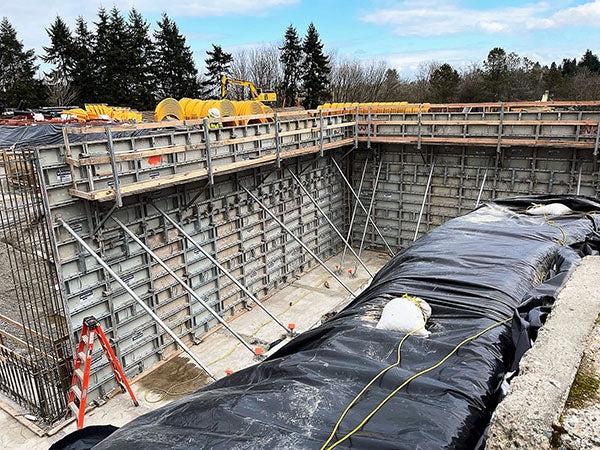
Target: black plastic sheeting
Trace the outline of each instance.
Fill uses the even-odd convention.
[[[27,126],[0,126],[0,149],[13,148],[31,148],[55,145],[60,145],[64,143],[63,132],[65,125],[57,124],[38,124]],[[106,141],[107,138],[105,133],[89,133],[79,134],[69,133],[69,142],[74,143],[83,142]],[[126,138],[136,136],[142,136],[164,132],[159,129],[140,129],[129,131],[116,131],[112,133],[114,139]],[[177,130],[177,128],[169,128],[169,131]],[[105,124],[113,126],[120,124]],[[72,125],[67,128],[76,128]]]
[[[374,328],[388,298],[406,293],[424,298],[433,308],[429,338],[409,337],[403,345],[401,367],[390,370],[349,412],[337,433],[338,439],[353,428],[389,393],[410,376],[438,362],[462,340],[503,319],[513,317],[512,321],[494,329],[463,347],[438,368],[415,380],[397,394],[356,434],[336,448],[379,449],[471,449],[483,446],[487,424],[500,396],[502,381],[525,351],[566,278],[583,254],[597,253],[600,203],[591,198],[544,196],[500,200],[436,228],[390,260],[376,275],[371,285],[340,313],[319,327],[301,335],[260,364],[238,372],[177,401],[133,420],[93,448],[98,449],[147,449],[180,448],[233,449],[320,449],[345,407],[375,374],[396,360],[396,348],[403,334]],[[560,201],[578,212],[558,218],[531,217],[521,212],[534,202],[543,203]]]

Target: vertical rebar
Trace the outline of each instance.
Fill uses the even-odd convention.
[[[373,184],[372,191],[371,199],[365,222],[365,226],[364,226],[358,254],[359,258],[362,253],[362,250],[369,222],[369,220],[374,202],[377,187],[381,170],[383,159],[380,159],[380,161],[377,172],[376,177]],[[356,272],[356,266],[355,264],[355,274]]]

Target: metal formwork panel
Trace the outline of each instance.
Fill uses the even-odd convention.
[[[505,196],[554,193],[561,194],[578,192],[583,195],[597,196],[600,188],[600,173],[592,151],[587,149],[538,148],[517,147],[498,150],[494,148],[446,146],[442,147],[425,146],[419,150],[416,145],[377,144],[377,148],[370,150],[362,148],[354,152],[352,183],[357,190],[366,156],[370,155],[360,200],[367,206],[370,198],[377,165],[372,156],[383,159],[382,173],[377,186],[373,215],[386,240],[400,248],[412,242],[425,192],[432,161],[435,161],[431,185],[425,199],[424,213],[419,232],[421,234],[475,207],[480,191],[482,201]],[[352,233],[352,239],[355,244],[360,241],[366,217],[359,207]],[[367,238],[368,244],[377,247],[383,246],[381,239],[369,224]]]

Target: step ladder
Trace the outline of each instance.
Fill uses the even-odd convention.
[[[135,406],[140,406],[129,384],[121,366],[98,320],[92,316],[84,318],[80,341],[79,340],[74,357],[73,372],[70,388],[68,392],[68,405],[67,416],[73,414],[77,419],[77,429],[83,428],[88,393],[90,370],[92,359],[92,354],[95,338],[98,337],[102,348],[111,366],[117,382],[123,393],[128,392]]]

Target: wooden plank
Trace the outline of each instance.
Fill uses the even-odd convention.
[[[208,171],[205,169],[198,169],[192,171],[184,172],[166,177],[161,179],[153,179],[122,186],[121,191],[122,196],[126,196],[139,194],[179,184],[187,183],[208,178]],[[214,175],[222,175],[274,163],[278,155],[274,153],[254,159],[240,161],[213,167]],[[69,192],[74,196],[92,201],[97,201],[102,202],[112,200],[116,197],[113,189],[104,189],[91,192],[84,192],[72,189]],[[280,158],[286,159],[319,152],[321,146],[311,146],[280,153]],[[349,138],[324,144],[324,149],[330,149],[337,148],[352,144],[354,138]]]
[[[597,121],[593,120],[503,120],[503,125],[517,126],[521,125],[526,126],[593,126],[597,125]],[[471,126],[475,125],[490,126],[500,126],[500,120],[424,120],[420,122],[422,126],[459,126],[466,125]],[[379,121],[375,119],[371,123],[374,126],[393,126],[410,125],[419,126],[418,120],[389,120]],[[369,121],[359,121],[359,125],[367,126]],[[389,117],[389,114],[384,115]]]
[[[569,148],[594,148],[594,141],[585,141],[549,140],[521,139],[509,139],[503,138],[501,143],[502,147],[524,146],[527,147],[546,147]],[[489,138],[473,138],[429,137],[421,137],[422,143],[448,145],[471,145],[492,146],[496,147],[498,143],[497,137]],[[379,135],[376,137],[371,137],[371,142],[384,143],[414,144],[418,143],[418,136],[408,137],[385,136]],[[359,137],[360,142],[368,142],[368,137]]]
[[[204,144],[199,144],[189,148],[185,145],[181,145],[153,148],[128,152],[116,153],[115,158],[117,162],[137,160],[152,156],[160,156],[164,155],[184,152],[190,149],[201,149],[205,147]],[[82,166],[110,163],[110,155],[89,155],[91,156],[83,155],[79,159],[71,158],[67,158],[67,162],[79,167]]]

